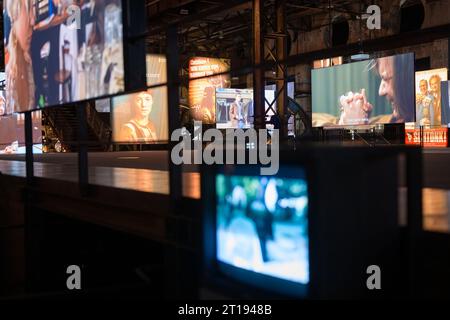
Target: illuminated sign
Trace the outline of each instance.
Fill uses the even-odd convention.
[[[424,147],[448,147],[448,128],[438,128],[436,129],[423,129],[423,143]],[[410,145],[420,145],[422,141],[421,138],[421,133],[420,129],[406,129],[405,134],[405,144]]]

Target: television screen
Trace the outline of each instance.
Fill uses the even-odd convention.
[[[239,129],[252,128],[254,124],[254,93],[253,89],[231,89],[217,88],[215,101],[216,105],[216,124],[218,129]],[[276,110],[276,101],[274,103],[276,86],[274,85],[269,85],[265,87],[265,102],[266,122],[269,123]],[[294,82],[288,82],[288,96],[294,99]],[[294,117],[290,117],[288,125],[290,133],[293,131]],[[271,129],[270,123],[266,128]]]
[[[0,90],[0,116],[3,116],[12,114],[12,111],[9,107],[6,102],[6,93],[4,90]]]
[[[216,124],[215,98],[216,88],[230,88],[231,82],[229,74],[224,75],[219,73],[229,72],[230,68],[230,60],[214,58],[195,57],[189,60],[189,86],[189,103],[192,117],[194,120],[201,121],[205,124]],[[213,76],[218,73],[220,75]]]
[[[241,129],[253,127],[254,119],[253,90],[251,89],[224,89],[218,88],[216,91],[216,118],[217,128],[221,129],[230,128]]]
[[[308,203],[308,185],[302,169],[294,169],[299,171],[295,178],[289,178],[231,175],[217,174],[216,179],[216,253],[217,259],[221,264],[222,271],[236,277],[241,269],[250,272],[239,279],[260,287],[268,286],[270,290],[276,290],[276,281],[284,281],[288,287],[289,284],[306,285],[310,282],[309,269]],[[251,274],[267,276],[266,280],[254,279]]]
[[[110,113],[111,111],[111,99],[107,98],[105,99],[100,99],[95,101],[95,108],[97,112],[102,113]]]
[[[441,82],[441,90],[442,98],[441,96],[442,106],[442,123],[440,124],[450,127],[450,81],[444,81],[446,82]]]
[[[117,143],[151,143],[164,142],[168,141],[168,111],[167,86],[163,85],[142,92],[114,97],[112,100],[112,115],[113,141]],[[147,55],[147,85],[152,86],[167,83],[167,62],[165,56],[161,55]]]
[[[13,115],[0,116],[0,154],[25,154],[25,118],[23,114],[11,114]],[[37,154],[42,153],[42,117],[40,111],[36,111],[32,113],[32,121],[33,143],[34,144],[33,153]]]
[[[419,72],[416,73],[416,124],[420,126],[441,126],[442,119],[441,96],[441,81],[447,81],[447,71],[446,67],[441,69],[437,69]]]
[[[312,70],[312,99],[313,127],[348,126],[415,122],[414,80],[415,76],[414,65],[414,53],[373,59],[368,61],[363,61],[326,68]]]
[[[5,63],[7,76],[8,100],[14,112],[23,112],[40,108],[79,101],[123,92],[125,87],[124,72],[122,0],[86,1],[77,1],[75,5],[72,1],[41,1],[9,0],[4,2],[4,21]]]

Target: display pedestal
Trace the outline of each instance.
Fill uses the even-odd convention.
[[[392,124],[387,125],[376,125],[352,127],[326,127],[314,128],[313,133],[313,137],[316,142],[333,143],[339,142],[347,144],[349,143],[354,144],[361,144],[374,147],[378,146],[403,144],[405,135],[405,129],[403,124]]]

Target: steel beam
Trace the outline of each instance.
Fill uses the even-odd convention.
[[[77,109],[77,116],[79,125],[78,140],[79,145],[78,150],[78,168],[79,184],[80,192],[82,196],[87,196],[88,192],[89,177],[88,156],[88,135],[87,118],[86,111],[87,103],[81,103],[75,106]]]
[[[33,144],[33,133],[32,116],[32,112],[26,112],[25,115],[25,134],[26,156],[26,172],[27,184],[30,186],[32,183],[34,176],[34,167]]]
[[[285,36],[287,31],[286,18],[286,0],[276,0],[275,4],[276,18],[276,33],[280,35],[276,39],[276,58],[277,64],[276,69],[277,81],[276,79],[277,105],[277,109],[281,124],[280,133],[280,137],[282,140],[286,139],[288,134],[287,129],[288,119],[286,118],[287,100],[287,69],[286,64],[282,62],[287,58],[287,37]]]
[[[180,81],[179,76],[179,58],[178,35],[178,26],[175,25],[170,27],[167,31],[167,73],[169,117],[169,139],[172,132],[181,127],[180,123],[179,108],[179,85]],[[169,156],[170,191],[170,195],[174,203],[180,200],[182,196],[182,176],[181,167],[173,164]],[[178,143],[176,142],[170,142],[170,151]]]
[[[254,124],[256,129],[261,129],[265,128],[265,92],[264,87],[265,87],[263,62],[264,56],[264,43],[262,21],[262,17],[264,5],[264,0],[253,0],[253,63],[255,67],[253,71],[254,104],[254,117],[255,115]]]

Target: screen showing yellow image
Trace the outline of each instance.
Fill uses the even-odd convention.
[[[225,59],[194,57],[189,62],[189,79],[200,78],[198,79],[189,81],[189,103],[191,111],[191,114],[194,120],[201,121],[205,124],[216,124],[215,97],[216,89],[221,88],[230,88],[231,83],[229,74],[219,74],[230,71],[230,61]]]
[[[441,81],[447,81],[448,72],[446,67],[440,69],[435,69],[426,71],[416,72],[416,79],[416,125],[421,126],[441,126],[442,120],[441,86]]]
[[[112,100],[112,115],[113,141],[117,143],[141,143],[145,144],[152,143],[162,143],[168,141],[168,113],[167,86],[163,85],[142,92],[114,97]],[[147,86],[153,86],[167,82],[167,64],[165,56],[161,55],[147,55]]]

